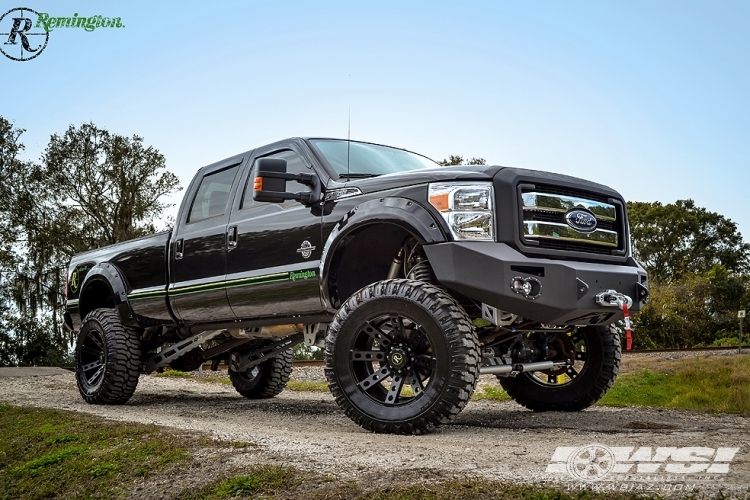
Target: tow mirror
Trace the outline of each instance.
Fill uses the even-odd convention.
[[[285,159],[271,158],[262,158],[257,161],[257,170],[254,182],[254,200],[261,202],[281,203],[290,199],[297,200],[304,204],[313,204],[320,201],[321,185],[319,178],[313,173],[308,173],[293,174],[287,173],[287,163]],[[290,180],[296,181],[311,187],[311,191],[307,192],[292,193],[286,192],[286,182]]]

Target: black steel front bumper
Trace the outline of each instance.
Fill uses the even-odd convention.
[[[423,246],[438,280],[444,285],[473,299],[533,321],[554,325],[572,324],[577,325],[608,324],[623,318],[623,312],[617,307],[598,305],[595,297],[602,292],[613,290],[631,297],[633,301],[630,311],[638,311],[646,301],[648,294],[647,273],[632,258],[623,264],[599,263],[537,258],[530,258],[503,243],[477,242],[451,242]],[[531,279],[540,285],[541,293],[532,299],[514,291],[512,284],[515,278]]]

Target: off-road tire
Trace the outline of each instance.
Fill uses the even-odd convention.
[[[229,374],[231,382],[238,393],[249,399],[264,399],[271,398],[281,393],[285,388],[291,376],[293,361],[293,349],[287,349],[274,357],[241,373],[230,370]]]
[[[337,403],[353,421],[365,429],[377,433],[408,434],[424,434],[456,417],[469,401],[478,381],[480,354],[477,337],[472,324],[465,312],[451,296],[430,283],[404,279],[392,279],[378,282],[364,287],[346,301],[334,317],[326,338],[325,356],[326,364],[325,372],[329,387]],[[357,372],[352,349],[368,328],[368,322],[387,314],[396,315],[404,314],[406,318],[415,320],[408,336],[425,337],[429,341],[431,357],[434,352],[429,381],[416,398],[406,398],[402,405],[374,399],[366,384],[357,380]],[[384,349],[379,356],[384,360],[374,370],[380,369],[393,359]],[[381,398],[383,389],[372,386],[370,390],[382,391],[377,396]],[[398,377],[395,373],[391,377],[391,388]],[[407,336],[406,329],[401,322],[402,333]],[[400,392],[396,396],[396,403],[401,399]]]
[[[141,353],[139,336],[136,331],[123,325],[114,309],[96,309],[86,316],[81,327],[75,352],[76,381],[79,391],[86,402],[92,404],[124,404],[130,399],[137,387],[141,365]],[[97,343],[91,341],[95,337],[101,344],[102,351],[100,358],[104,362],[98,367],[90,368],[85,374],[83,368],[92,364],[93,355],[92,346],[97,347]],[[103,371],[95,379],[94,377],[101,366]]]
[[[582,372],[569,383],[557,387],[538,383],[530,373],[522,373],[514,377],[498,377],[503,388],[511,398],[523,406],[534,411],[580,411],[592,405],[602,398],[613,385],[620,368],[621,358],[621,347],[619,334],[613,325],[597,327],[593,326],[579,328],[585,338],[588,358]]]

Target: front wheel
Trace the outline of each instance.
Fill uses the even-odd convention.
[[[423,434],[455,417],[468,402],[476,386],[478,377],[479,351],[477,338],[470,320],[453,298],[432,284],[410,280],[398,279],[379,282],[365,287],[348,299],[334,317],[326,339],[326,376],[330,389],[338,404],[352,420],[364,428],[378,433]]]
[[[548,340],[548,345],[557,355],[556,361],[568,359],[574,362],[570,367],[537,372],[521,373],[514,377],[498,377],[501,385],[508,395],[522,405],[534,411],[579,411],[592,405],[602,398],[613,384],[619,370],[621,358],[621,348],[619,334],[612,325],[597,327],[582,327],[570,333],[559,333]]]

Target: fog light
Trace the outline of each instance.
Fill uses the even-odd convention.
[[[540,281],[533,277],[529,277],[525,278],[521,277],[514,277],[511,281],[510,285],[513,292],[521,295],[528,299],[533,300],[539,297],[542,292],[542,286]]]

